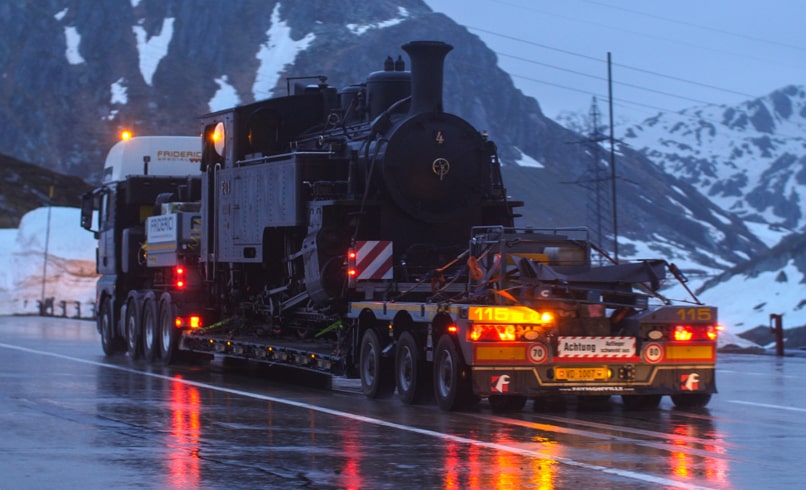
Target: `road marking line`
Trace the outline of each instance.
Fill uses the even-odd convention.
[[[208,384],[134,369],[116,365],[73,357],[4,343],[0,343],[0,347],[12,350],[51,357],[98,367],[104,367],[128,373],[142,375],[158,379],[181,383],[190,386],[282,404],[375,425],[437,438],[442,440],[506,452],[518,455],[552,461],[574,467],[661,485],[696,490],[709,488],[680,481],[638,472],[585,463],[571,459],[543,453],[533,450],[458,436],[401,424],[327,408],[302,402]]]
[[[726,400],[731,403],[747,405],[765,408],[768,408],[784,410],[799,412],[806,412],[806,408],[792,407],[770,404],[761,403],[744,401],[740,400]]]

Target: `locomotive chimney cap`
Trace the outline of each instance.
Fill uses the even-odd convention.
[[[411,62],[412,89],[410,109],[410,114],[429,112],[443,112],[443,103],[442,99],[444,64],[444,58],[454,47],[441,41],[412,41],[401,47],[409,55]]]

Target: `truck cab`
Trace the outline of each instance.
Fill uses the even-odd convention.
[[[199,137],[165,136],[134,137],[117,143],[110,151],[105,162],[102,185],[82,196],[81,226],[94,233],[99,242],[96,251],[96,270],[101,276],[97,284],[96,303],[98,315],[98,329],[102,336],[104,352],[111,353],[125,349],[126,339],[124,328],[121,324],[122,293],[147,287],[151,277],[146,272],[146,255],[144,246],[146,242],[146,220],[159,212],[160,201],[198,200],[200,193],[200,176],[201,142]]]

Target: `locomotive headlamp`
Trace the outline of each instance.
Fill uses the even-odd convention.
[[[218,122],[210,136],[214,145],[214,149],[219,156],[224,156],[225,142],[225,127],[223,122]]]

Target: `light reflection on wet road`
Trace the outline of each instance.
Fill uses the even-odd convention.
[[[350,389],[331,391],[280,383],[237,370],[220,370],[203,364],[153,369],[124,357],[104,358],[93,323],[56,319],[0,317],[0,488],[480,488],[801,488],[803,473],[800,455],[806,447],[806,429],[800,421],[806,412],[805,359],[756,356],[721,356],[718,368],[718,393],[706,411],[686,412],[673,409],[670,400],[664,400],[659,411],[625,411],[616,397],[609,403],[588,406],[572,402],[563,412],[535,413],[529,407],[518,413],[494,414],[484,402],[475,412],[442,413],[434,405],[406,406],[396,399],[370,401]]]

